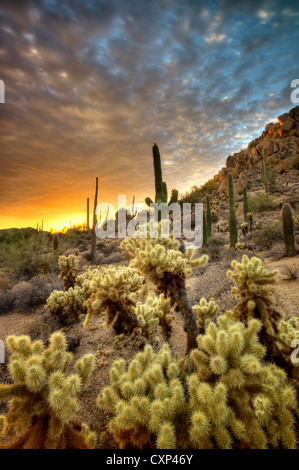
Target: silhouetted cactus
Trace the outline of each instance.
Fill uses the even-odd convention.
[[[96,251],[96,232],[97,216],[96,212],[98,196],[98,177],[96,177],[96,181],[95,196],[94,201],[93,218],[92,233],[91,252],[91,264],[93,264],[95,263]]]
[[[159,204],[163,203],[167,203],[168,195],[166,182],[163,182],[162,177],[161,159],[159,149],[156,143],[153,146],[153,159],[154,163],[155,183],[155,203]],[[172,191],[170,200],[168,204],[169,205],[178,201],[178,191],[174,189]],[[150,204],[154,202],[148,196],[145,200],[146,204],[150,207]],[[160,211],[158,215],[159,217],[159,222],[161,219],[161,215]]]
[[[86,228],[89,232],[90,228],[90,224],[89,213],[89,198],[87,198],[87,217]]]
[[[286,251],[287,256],[291,256],[295,254],[296,253],[294,235],[294,231],[292,213],[292,209],[290,205],[291,204],[285,203],[282,208],[282,221]]]
[[[56,250],[58,249],[59,242],[58,238],[58,234],[54,234],[53,241],[53,249]]]
[[[234,192],[233,183],[233,178],[231,173],[229,173],[228,176],[229,201],[229,220],[230,242],[230,246],[234,248],[235,248],[236,243],[238,242],[237,223],[235,208]]]

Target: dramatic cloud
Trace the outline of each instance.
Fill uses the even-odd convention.
[[[163,175],[170,189],[174,186],[182,192],[211,178],[225,164],[225,158],[259,135],[266,123],[294,106],[290,100],[290,82],[298,76],[299,9],[296,2],[268,0],[238,2],[234,0],[205,1],[193,0],[125,0],[80,0],[2,1],[0,7],[0,78],[5,82],[5,104],[0,104],[0,132],[1,146],[0,169],[0,227],[32,225],[43,218],[46,228],[57,223],[84,218],[86,197],[93,197],[95,176],[99,177],[99,200],[116,203],[118,194],[126,194],[129,202],[134,194],[140,203],[154,192],[151,146],[158,142],[163,161]]]

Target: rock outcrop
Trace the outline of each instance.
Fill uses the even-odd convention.
[[[267,163],[271,164],[279,179],[280,176],[299,182],[299,106],[296,106],[287,113],[280,115],[277,123],[268,123],[261,135],[250,143],[247,148],[227,157],[225,167],[221,169],[214,179],[218,183],[217,192],[223,193],[227,194],[227,174],[231,172],[234,178],[236,186],[236,193],[241,192],[245,183],[248,189],[260,182],[259,176],[263,157],[265,153]]]

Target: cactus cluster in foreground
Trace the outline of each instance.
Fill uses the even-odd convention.
[[[82,357],[75,364],[76,373],[66,375],[69,366],[73,360],[72,354],[67,351],[66,339],[62,333],[58,332],[51,336],[49,345],[46,349],[40,341],[32,342],[28,336],[9,336],[6,342],[11,355],[9,365],[9,371],[13,384],[0,384],[0,401],[9,400],[8,414],[0,416],[0,437],[5,439],[0,448],[93,448],[96,441],[95,434],[90,432],[88,426],[75,423],[74,419],[79,407],[78,394],[85,389],[94,367],[94,356],[90,354]]]
[[[258,341],[257,334],[262,324],[256,319],[250,320],[247,327],[240,322],[233,322],[228,314],[218,318],[218,325],[210,322],[206,334],[198,336],[199,349],[195,349],[185,360],[180,360],[172,354],[168,346],[164,345],[158,353],[154,353],[149,345],[131,361],[127,369],[124,360],[118,360],[113,364],[110,375],[111,385],[103,390],[97,399],[98,406],[112,412],[114,416],[110,423],[109,428],[120,448],[134,447],[143,448],[155,446],[160,449],[191,448],[197,449],[214,448],[266,448],[270,446],[290,448],[296,448],[296,437],[294,423],[294,412],[297,407],[295,390],[288,384],[286,374],[274,365],[264,365],[262,359],[266,350]]]

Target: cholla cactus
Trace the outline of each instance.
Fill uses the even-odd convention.
[[[273,302],[274,288],[272,287],[276,282],[277,270],[267,271],[260,259],[256,257],[249,258],[244,254],[241,264],[234,260],[231,264],[233,270],[227,271],[227,275],[238,285],[232,288],[232,292],[240,302],[235,306],[234,313],[236,318],[245,321],[253,317],[260,319],[268,332],[273,335],[277,330],[277,321],[282,317],[273,307]]]
[[[209,258],[205,255],[200,258],[193,260],[194,251],[189,249],[184,253],[178,250],[179,244],[178,240],[171,238],[162,238],[160,244],[160,239],[148,239],[137,237],[135,239],[127,238],[121,243],[121,249],[126,251],[130,255],[131,259],[130,266],[137,269],[145,277],[147,281],[154,283],[159,293],[163,293],[165,298],[170,297],[171,301],[171,305],[176,307],[183,315],[185,322],[185,330],[188,336],[187,343],[187,351],[196,346],[196,339],[198,332],[196,323],[192,309],[188,302],[185,280],[191,273],[193,268],[205,265]]]
[[[294,426],[294,417],[292,411],[297,409],[296,391],[289,385],[284,371],[273,365],[265,366],[262,361],[266,351],[264,347],[258,342],[258,333],[262,326],[261,322],[255,319],[249,320],[247,328],[243,323],[231,321],[230,315],[224,315],[218,318],[218,327],[213,322],[208,326],[207,333],[198,337],[199,350],[194,350],[191,354],[191,360],[195,363],[196,371],[188,380],[190,400],[190,407],[194,410],[192,436],[194,442],[200,447],[213,447],[213,439],[219,448],[231,448],[234,439],[241,443],[241,447],[252,448],[266,448],[270,445],[275,447],[296,448],[296,436]]]
[[[110,372],[111,386],[104,389],[98,398],[97,404],[100,408],[104,408],[116,415],[110,423],[109,428],[120,448],[131,446],[142,449],[148,445],[153,446],[156,440],[157,447],[167,449],[176,448],[175,423],[180,421],[179,419],[185,407],[185,392],[182,384],[179,379],[180,370],[177,359],[173,357],[169,347],[165,344],[159,353],[155,354],[150,346],[146,346],[144,352],[138,354],[126,370],[124,359],[115,361]]]
[[[259,344],[257,334],[262,324],[257,320],[251,320],[246,328],[245,324],[232,322],[229,315],[219,317],[218,326],[211,322],[206,335],[199,336],[198,341],[201,350],[195,349],[185,361],[179,361],[171,352],[166,344],[156,355],[148,344],[126,368],[124,359],[114,362],[110,375],[111,385],[103,390],[97,401],[98,407],[106,409],[115,415],[108,426],[120,448],[134,447],[141,448],[155,446],[160,449],[191,448],[195,449],[208,448],[232,448],[235,442],[239,448],[265,448],[269,446],[291,448],[296,448],[293,411],[297,406],[295,390],[288,384],[285,373],[274,365],[266,366],[261,362],[266,349]]]
[[[242,223],[240,227],[242,232],[243,236],[246,237],[248,233],[248,224],[249,223],[245,222],[243,223]]]
[[[75,288],[70,287],[67,291],[58,291],[56,290],[52,292],[46,302],[46,308],[54,320],[61,326],[65,326],[71,324],[75,322],[79,322],[80,318],[80,314],[85,314],[87,309],[86,308],[86,297],[83,289],[78,286],[73,287]]]
[[[299,226],[299,215],[295,216],[293,216],[293,224],[297,230]]]
[[[60,273],[59,278],[61,278],[63,282],[65,290],[67,290],[71,287],[74,287],[76,284],[77,277],[78,261],[74,255],[69,255],[68,257],[64,256],[60,256],[58,262],[59,260]]]
[[[167,339],[169,338],[172,329],[171,324],[173,320],[173,316],[171,316],[171,310],[170,299],[166,299],[162,293],[159,297],[156,296],[154,291],[151,291],[147,297],[145,303],[138,301],[133,309],[139,323],[141,329],[143,333],[148,335],[151,330],[155,331],[160,324],[163,336]]]
[[[200,301],[199,305],[196,305],[192,307],[194,313],[196,314],[197,318],[197,322],[199,334],[200,334],[204,333],[207,326],[212,318],[216,317],[220,310],[220,307],[212,300],[208,301],[204,298],[203,297]]]
[[[112,267],[102,268],[102,272],[95,278],[91,282],[91,295],[86,304],[88,312],[85,320],[84,325],[88,325],[93,316],[102,316],[106,310],[107,320],[107,325],[112,324],[114,329],[118,334],[124,332],[131,334],[133,330],[139,326],[136,316],[131,312],[131,308],[134,304],[135,297],[131,295],[140,289],[144,282],[144,277],[139,274],[137,270],[130,267],[124,267],[120,268]]]
[[[243,250],[245,248],[245,244],[240,242],[237,242],[235,246],[235,248],[239,251]]]
[[[249,226],[249,229],[251,233],[252,233],[254,226],[253,228],[254,214],[253,212],[251,212],[247,213],[247,214]]]
[[[5,440],[0,448],[92,448],[95,444],[95,434],[90,432],[87,426],[74,423],[73,419],[79,407],[77,395],[86,388],[90,376],[94,367],[94,355],[85,355],[75,363],[76,373],[67,376],[66,372],[73,359],[72,354],[66,351],[66,339],[62,333],[56,332],[51,337],[47,350],[40,341],[31,342],[30,337],[26,336],[15,337],[11,336],[7,338],[7,347],[12,353],[9,364],[9,371],[13,384],[0,384],[0,401],[9,400],[9,406],[7,414],[0,417],[0,434]]]

